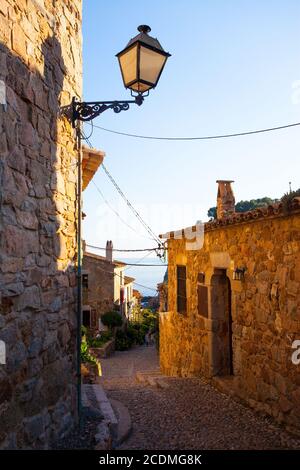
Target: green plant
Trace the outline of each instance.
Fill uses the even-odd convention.
[[[116,333],[115,341],[116,340],[115,346],[116,350],[120,351],[124,351],[130,349],[134,342],[126,332],[121,330],[118,330]]]
[[[127,336],[136,344],[142,345],[144,343],[144,339],[146,331],[142,324],[136,323],[130,323],[127,328]]]
[[[122,326],[122,318],[119,312],[113,311],[109,312],[107,312],[103,315],[101,316],[101,320],[104,325],[109,327],[111,329],[115,327],[119,327]]]
[[[101,339],[105,341],[105,342],[110,340],[111,338],[112,340],[113,335],[111,331],[105,331],[101,332]]]
[[[289,212],[291,208],[291,204],[294,198],[300,196],[300,189],[297,189],[299,190],[288,192],[290,193],[286,193],[282,196],[281,200],[284,212]]]
[[[89,347],[87,341],[86,336],[84,336],[82,337],[81,346],[81,361],[95,364],[98,366],[98,362],[96,358],[89,353],[88,348]]]
[[[158,328],[158,313],[153,311],[149,309],[144,309],[142,315],[142,319],[143,317],[142,323],[147,331],[149,330],[152,331],[156,331]]]
[[[81,325],[81,335],[83,336],[87,336],[87,328],[83,325]]]
[[[266,207],[271,204],[278,202],[278,200],[276,199],[272,199],[268,197],[264,197],[262,198],[254,199],[250,200],[240,201],[235,205],[235,211],[238,212],[244,212],[252,210],[257,208]],[[212,207],[208,210],[207,214],[209,218],[210,217],[214,219],[216,219],[217,213],[217,209],[216,207]]]
[[[107,332],[102,332],[100,337],[94,338],[89,338],[87,342],[89,347],[97,348],[101,347],[106,343],[112,338],[112,332],[110,331],[105,331]]]

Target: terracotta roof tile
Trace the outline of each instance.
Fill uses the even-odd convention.
[[[127,276],[125,276],[124,279],[125,285],[129,284],[135,281],[135,278]]]
[[[82,180],[83,178],[82,186],[82,190],[85,190],[91,180],[95,174],[102,162],[105,156],[105,152],[98,150],[89,148],[82,146]]]
[[[126,266],[126,263],[120,262],[122,261],[113,260],[113,262],[111,263],[110,262],[106,257],[99,255],[97,255],[93,253],[88,252],[84,252],[83,256],[86,257],[93,258],[100,261],[109,263],[109,264],[113,264],[113,265],[117,267],[121,267]]]
[[[236,212],[225,218],[221,219],[217,219],[204,223],[205,231],[210,231],[225,226],[248,222],[252,220],[257,220],[265,218],[288,214],[299,213],[300,211],[300,197],[296,197],[290,202],[289,212],[285,213],[285,210],[282,202],[277,203],[245,212]],[[172,238],[176,238],[181,233],[184,238],[186,228],[181,230],[173,231],[158,236],[166,239]],[[191,228],[194,233],[196,231],[196,226],[187,228],[190,230]]]

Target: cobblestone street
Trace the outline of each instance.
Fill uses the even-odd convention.
[[[131,416],[133,427],[131,435],[119,448],[123,450],[128,449],[152,450],[173,449],[279,449],[300,448],[300,439],[294,438],[277,426],[273,424],[271,419],[261,417],[217,391],[199,379],[181,378],[163,378],[166,387],[160,388],[144,383],[139,383],[136,379],[136,373],[140,371],[145,373],[158,368],[158,357],[154,347],[139,347],[125,352],[117,352],[110,358],[102,360],[102,371],[103,375],[100,380],[109,397],[121,401],[128,409]]]

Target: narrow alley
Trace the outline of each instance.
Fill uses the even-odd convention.
[[[291,436],[278,426],[273,424],[271,419],[259,416],[252,411],[219,392],[200,379],[163,377],[159,374],[158,357],[155,347],[148,347],[140,346],[124,352],[116,352],[114,356],[102,360],[102,377],[99,379],[109,398],[122,402],[128,409],[132,423],[132,431],[128,438],[117,448],[121,450],[145,449],[149,450],[202,449],[295,449],[300,447],[300,440]]]

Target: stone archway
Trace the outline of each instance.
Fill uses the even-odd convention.
[[[211,318],[213,326],[212,331],[212,342],[211,346],[212,358],[212,376],[224,376],[233,375],[233,358],[232,335],[231,295],[231,287],[229,278],[227,277],[225,269],[215,269],[214,273],[211,279]]]

